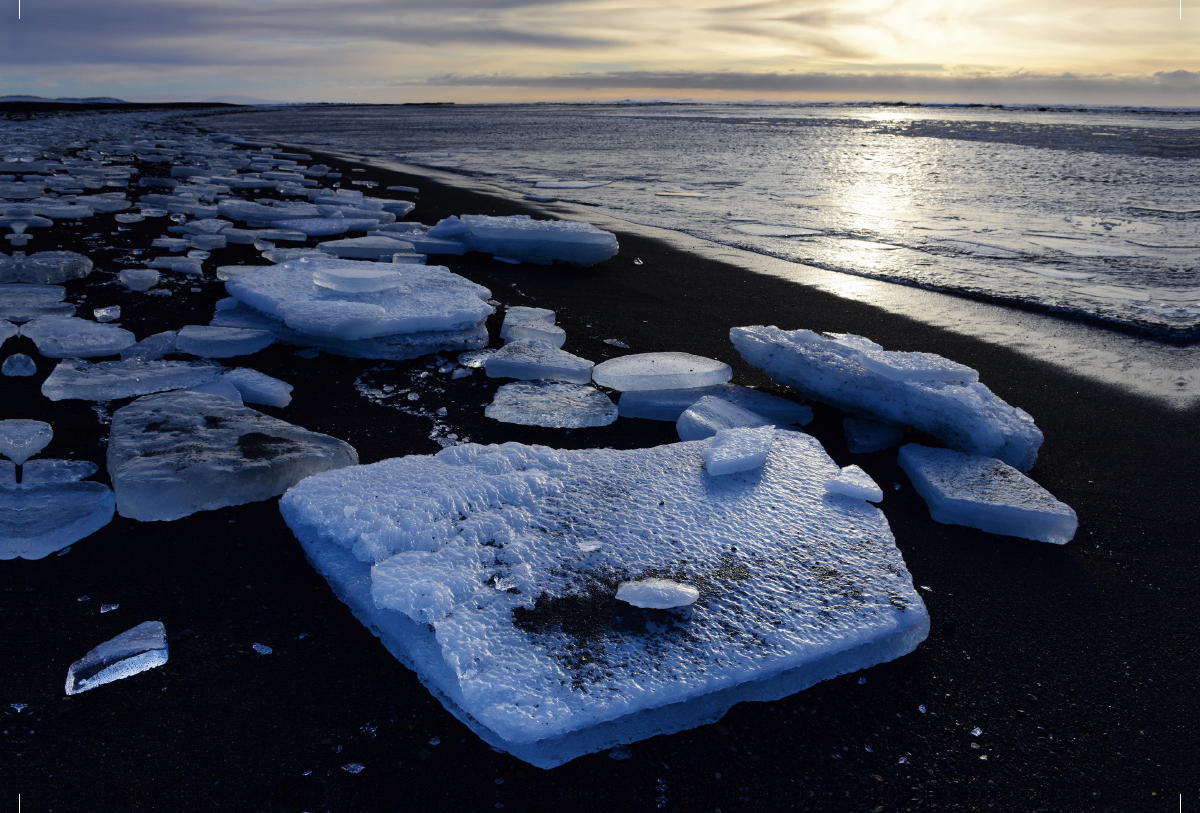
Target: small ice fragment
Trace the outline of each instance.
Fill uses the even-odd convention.
[[[693,586],[670,580],[654,578],[637,581],[620,583],[615,597],[638,608],[667,609],[691,605],[699,598],[699,590]]]
[[[490,349],[484,349],[461,353],[458,358],[458,363],[466,368],[475,369],[485,368],[488,358],[497,351]]]
[[[87,358],[117,354],[136,341],[134,334],[126,329],[68,316],[43,316],[26,323],[21,330],[22,336],[32,339],[41,355],[53,358]]]
[[[100,610],[101,614],[107,613],[111,611],[117,610],[119,608],[119,604],[103,604]]]
[[[342,770],[352,774],[357,774],[363,771],[365,767],[362,763],[349,763],[349,764],[342,766]]]
[[[70,666],[65,686],[66,695],[78,694],[110,682],[126,678],[166,663],[168,659],[168,648],[164,626],[161,622],[151,621],[137,626],[96,647],[81,659]]]
[[[622,393],[619,406],[622,417],[672,421],[677,422],[682,413],[706,396],[711,396],[735,405],[756,414],[777,425],[799,424],[804,426],[814,419],[811,407],[776,396],[738,385],[725,383],[706,387],[683,389],[653,390]]]
[[[254,651],[261,655],[267,655],[272,654],[273,650],[271,647],[258,643],[254,643],[252,647]]]
[[[18,353],[7,357],[0,368],[3,375],[13,377],[22,377],[34,375],[37,371],[36,365],[30,357],[24,354]]]
[[[860,677],[858,680],[858,684],[861,685],[865,685],[867,681],[865,677]]]
[[[50,424],[40,421],[23,419],[0,420],[0,453],[20,466],[47,446],[53,437],[53,431]]]
[[[718,432],[704,451],[705,467],[709,474],[715,476],[756,469],[764,465],[774,442],[775,432],[774,425],[755,428],[743,428],[723,429]]]
[[[973,736],[978,737],[983,734],[982,728],[976,727],[970,732]]]
[[[438,737],[434,737],[429,740],[428,744],[432,746],[436,746],[440,744],[440,740]]]
[[[595,426],[607,426],[618,418],[618,409],[605,394],[590,386],[576,383],[538,382],[506,384],[497,390],[493,402],[484,409],[487,417],[507,423],[570,429]]]
[[[590,384],[594,363],[563,351],[552,345],[538,339],[517,339],[511,341],[487,359],[485,366],[487,376],[491,378],[513,378],[525,380],[540,379],[568,382],[584,385]]]
[[[15,709],[18,714],[28,707],[28,704],[20,703],[13,703],[9,706],[14,709]]]
[[[263,404],[280,408],[288,406],[291,400],[292,385],[252,369],[246,368],[238,368],[222,375],[221,380],[229,383],[238,389],[244,402]]]
[[[902,440],[904,433],[903,428],[893,424],[847,417],[842,421],[849,451],[854,454],[865,454],[888,448]]]
[[[566,332],[555,324],[556,313],[550,309],[519,306],[513,306],[507,310],[500,334],[502,340],[506,342],[523,339],[539,340],[556,348],[561,348],[566,341]]]
[[[593,380],[599,385],[621,391],[631,391],[696,388],[722,383],[731,380],[732,370],[729,365],[716,360],[680,352],[661,352],[629,355],[602,362],[593,369]]]
[[[86,602],[90,600],[90,596],[88,595],[84,595],[77,598],[77,602]]]
[[[884,499],[882,490],[865,471],[856,465],[843,467],[838,476],[825,482],[826,491],[877,503]]]
[[[1056,499],[1041,486],[1001,460],[907,443],[900,451],[898,462],[929,507],[931,517],[938,522],[974,527],[992,533],[1021,537],[1056,544],[1064,544],[1072,539],[1078,527],[1077,516],[1071,508]]]
[[[615,347],[622,349],[630,349],[629,345],[619,340],[615,339],[605,339],[604,343],[609,345]]]
[[[924,714],[928,711],[927,710],[924,704],[920,704],[922,705],[919,705],[919,709],[920,713]]]
[[[124,269],[117,275],[120,281],[132,291],[144,292],[155,286],[161,277],[157,270],[144,268]]]
[[[704,396],[682,413],[676,424],[678,434],[681,440],[686,441],[702,440],[716,435],[720,430],[738,427],[761,427],[772,423],[753,412],[713,396]]]
[[[902,756],[898,759],[898,764],[907,764],[908,761],[906,757]]]
[[[114,321],[120,318],[121,312],[120,306],[107,306],[93,309],[93,313],[97,322],[105,323]]]
[[[452,372],[451,377],[453,379],[459,379],[467,377],[473,374],[473,370],[471,368],[463,367],[459,367]]]
[[[618,252],[617,236],[587,223],[554,220],[536,221],[524,215],[501,217],[478,215],[445,218],[428,231],[430,238],[458,237],[473,250],[516,260],[546,265],[556,261],[575,266],[589,266],[610,258]]]

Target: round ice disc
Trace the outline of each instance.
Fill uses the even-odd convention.
[[[727,382],[732,378],[732,371],[729,365],[716,360],[680,352],[661,352],[630,355],[608,360],[597,365],[593,370],[593,380],[599,385],[621,391],[635,391],[696,388]]]
[[[382,291],[398,287],[403,282],[403,274],[393,269],[364,267],[360,269],[356,268],[326,268],[314,272],[313,278],[316,285],[337,291],[350,293]]]

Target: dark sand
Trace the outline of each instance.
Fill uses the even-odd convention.
[[[1034,416],[1047,438],[1032,476],[1079,512],[1080,529],[1073,543],[1059,547],[936,524],[895,463],[895,450],[860,457],[847,454],[838,411],[818,405],[811,431],[839,464],[860,463],[885,489],[884,511],[932,617],[931,637],[911,655],[771,703],[741,703],[718,724],[634,744],[628,761],[594,753],[547,772],[491,750],[440,706],[351,614],[309,565],[272,501],[199,514],[170,524],[116,520],[60,557],[1,562],[0,801],[26,811],[191,810],[303,811],[672,810],[682,811],[1081,810],[1175,810],[1198,802],[1196,671],[1197,409],[1183,414],[991,346],[849,301],[621,233],[619,257],[591,269],[505,265],[478,254],[440,261],[490,288],[501,303],[553,307],[569,337],[565,349],[597,361],[622,353],[602,340],[620,338],[635,352],[681,350],[729,361],[737,382],[788,392],[743,363],[727,339],[731,325],[769,324],[865,334],[888,348],[936,352],[977,368],[988,387]],[[151,219],[117,235],[110,216],[36,232],[28,251],[60,247],[90,253],[98,271],[67,287],[82,316],[98,305],[121,304],[124,326],[141,336],[187,323],[207,324],[224,287],[210,278],[216,265],[262,262],[249,245],[214,251],[198,293],[189,278],[163,272],[177,292],[170,298],[131,294],[111,281],[115,271],[167,252],[147,247],[169,222]],[[365,463],[403,454],[436,452],[429,419],[371,403],[355,390],[354,380],[381,363],[323,355],[309,361],[278,345],[239,362],[295,384],[291,406],[262,411],[351,442]],[[427,357],[367,374],[378,384],[417,388],[421,407],[449,406],[451,431],[477,442],[522,441],[561,447],[641,447],[676,441],[672,423],[621,419],[611,427],[569,432],[498,424],[481,415],[499,381],[430,374]],[[89,401],[48,402],[37,389],[54,366],[25,339],[11,339],[0,355],[23,351],[39,362],[37,377],[0,379],[2,415],[51,420],[57,435],[41,456],[103,460],[107,428]],[[165,622],[171,649],[167,666],[69,699],[62,695],[67,666],[101,641],[151,618]],[[359,179],[420,187],[414,219],[430,223],[450,214],[532,212],[518,205],[372,167],[354,174],[344,165],[343,184]],[[90,249],[81,237],[101,231],[97,246],[146,247],[142,257]],[[166,164],[140,166],[144,174],[165,174]],[[256,655],[253,643],[271,645],[274,655]]]

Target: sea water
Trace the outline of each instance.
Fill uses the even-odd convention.
[[[1192,343],[1200,336],[1200,110],[1092,109],[880,105],[598,104],[594,105],[495,105],[439,107],[299,108],[222,116],[220,126],[253,138],[270,138],[373,160],[384,159],[472,176],[515,192],[586,204],[618,218],[825,269],[943,290],[1004,304],[1055,312],[1173,342]]]

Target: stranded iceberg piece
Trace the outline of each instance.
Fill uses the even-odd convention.
[[[478,215],[464,215],[461,219],[453,216],[443,220],[426,232],[429,238],[452,238],[466,243],[473,250],[532,263],[548,265],[555,261],[575,266],[589,266],[616,256],[618,245],[615,235],[587,223],[554,220],[548,221],[535,221],[524,215],[497,217]]]
[[[766,460],[775,440],[775,430],[773,426],[724,429],[717,432],[703,453],[706,469],[710,475],[719,476],[761,468]]]
[[[857,465],[851,465],[842,469],[838,476],[825,482],[825,489],[829,492],[849,496],[877,503],[883,499],[883,491],[866,472]]]
[[[671,580],[656,578],[651,578],[638,581],[620,583],[615,598],[636,607],[650,609],[670,609],[692,605],[699,597],[699,590],[695,587]]]
[[[556,313],[549,309],[519,306],[512,306],[506,312],[500,335],[502,340],[506,342],[523,339],[539,340],[556,348],[561,348],[566,339],[565,330],[555,324]]]
[[[495,420],[515,424],[569,429],[609,425],[619,417],[617,408],[606,395],[593,387],[574,384],[539,381],[535,382],[504,385],[497,390],[493,403],[485,407],[485,415]]]
[[[123,516],[144,521],[177,519],[199,511],[263,500],[279,494],[298,481],[314,473],[357,463],[356,450],[340,440],[308,431],[211,394],[185,391],[146,396],[116,411],[113,418],[106,463],[116,496],[118,512]]]
[[[771,423],[755,413],[716,397],[705,396],[683,412],[676,424],[679,437],[682,441],[700,440],[714,436],[721,430],[737,427],[757,427],[769,425]]]
[[[96,647],[83,658],[70,666],[66,681],[65,691],[67,695],[79,694],[107,683],[126,678],[165,664],[168,659],[168,649],[164,624],[153,621],[141,624]]]
[[[136,342],[133,332],[112,325],[102,324],[70,316],[45,316],[33,320],[22,326],[20,335],[32,339],[42,356],[53,358],[86,358],[115,355]]]
[[[315,566],[354,612],[448,709],[489,743],[543,768],[589,753],[714,721],[741,700],[774,700],[829,678],[905,655],[927,636],[930,622],[881,511],[859,500],[827,500],[822,484],[840,471],[814,438],[781,430],[762,470],[713,478],[703,470],[704,441],[646,449],[558,451],[513,443],[487,447],[470,444],[449,448],[432,457],[415,456],[315,475],[289,490],[279,507]],[[640,609],[616,598],[622,583],[664,578],[698,591],[696,603],[676,610]],[[588,630],[578,629],[569,619],[585,616]]]
[[[915,354],[895,354],[903,358],[892,363],[887,352],[862,337],[846,336],[828,338],[807,330],[784,331],[774,327],[753,326],[731,328],[731,340],[746,361],[815,400],[824,401],[846,411],[912,427],[927,432],[953,448],[968,453],[996,457],[1025,472],[1034,464],[1044,436],[1024,410],[1010,406],[978,381],[963,383],[916,377],[901,381],[868,368],[862,361],[868,351],[878,365],[883,356],[895,370],[906,366]],[[927,368],[936,372],[950,369],[946,364],[932,363]],[[920,375],[909,366],[909,374]]]
[[[253,354],[274,343],[274,337],[269,331],[237,328],[186,325],[179,330],[176,339],[177,352],[209,358],[224,358]]]
[[[53,401],[76,399],[106,401],[201,385],[215,380],[226,369],[216,363],[209,361],[144,361],[133,359],[117,362],[91,363],[75,359],[65,359],[59,363],[41,386],[42,394]]]
[[[109,523],[113,516],[115,502],[113,492],[101,483],[62,481],[76,475],[87,476],[88,471],[49,470],[45,467],[35,467],[33,460],[24,467],[22,485],[0,485],[0,559],[39,559],[89,536]],[[78,463],[82,461],[41,461],[45,463]]]
[[[991,533],[1014,536],[1062,545],[1074,538],[1078,523],[1075,512],[1035,482],[1000,460],[910,444],[899,449],[899,464],[929,506],[931,517],[937,522],[974,527]]]
[[[661,352],[629,355],[608,360],[597,365],[593,371],[593,379],[597,384],[623,392],[631,391],[697,388],[730,381],[733,372],[729,365],[719,361],[682,352]]]
[[[511,341],[488,358],[485,365],[487,376],[492,378],[545,379],[590,385],[594,363],[573,355],[539,340],[520,339]]]
[[[805,425],[812,421],[814,416],[811,407],[742,386],[728,383],[710,386],[686,389],[652,390],[622,393],[619,404],[620,414],[624,417],[671,421],[677,422],[683,412],[705,397],[714,397],[750,411],[777,425],[797,424]]]

